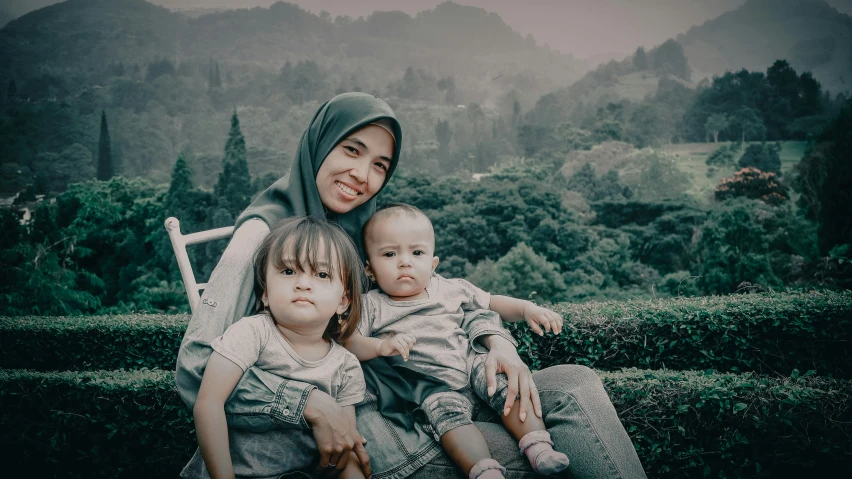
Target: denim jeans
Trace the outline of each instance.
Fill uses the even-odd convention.
[[[557,449],[566,453],[571,461],[570,472],[577,478],[645,478],[640,462],[596,374],[588,368],[577,366],[560,366],[537,372],[534,377],[541,396],[545,422]],[[225,406],[232,444],[240,444],[241,452],[234,455],[235,468],[251,472],[250,476],[274,478],[303,468],[317,456],[311,431],[303,416],[304,407],[315,387],[307,383],[287,380],[252,366],[243,375]],[[229,325],[254,311],[252,258],[254,249],[269,232],[268,226],[260,220],[249,220],[237,230],[208,282],[200,303],[193,314],[179,352],[176,368],[177,390],[189,408],[194,406],[206,362],[212,352],[210,342],[225,331]],[[368,441],[366,448],[371,458],[375,479],[396,479],[404,477],[436,477],[455,470],[429,432],[419,426],[406,431],[382,417],[369,397],[356,408],[358,430]],[[526,460],[521,456],[516,443],[500,424],[479,423],[495,458],[508,468],[508,475],[533,474]],[[488,335],[499,335],[513,341],[506,331],[488,315],[467,317],[462,326],[468,334],[471,346],[477,344],[476,338]],[[196,477],[204,471],[196,461],[187,471],[187,477]]]

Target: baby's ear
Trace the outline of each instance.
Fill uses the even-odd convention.
[[[365,266],[365,272],[367,276],[371,281],[376,282],[375,276],[374,273],[371,268],[369,260],[367,260]]]
[[[439,263],[439,257],[435,256],[433,256],[432,267],[432,273],[434,273]]]

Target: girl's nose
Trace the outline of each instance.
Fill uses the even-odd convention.
[[[296,281],[295,286],[296,290],[305,290],[310,291],[311,287],[310,283],[309,276],[305,274],[299,274]]]

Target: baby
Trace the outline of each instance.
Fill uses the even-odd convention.
[[[474,394],[502,413],[503,424],[519,442],[519,446],[537,473],[551,475],[565,470],[569,463],[568,456],[552,449],[553,443],[543,421],[531,409],[522,412],[519,400],[510,408],[504,408],[508,384],[506,376],[499,374],[497,391],[489,390],[484,373],[486,354],[476,354],[469,369],[468,364],[469,346],[467,334],[461,326],[465,312],[491,309],[507,321],[514,322],[524,320],[536,330],[561,332],[562,319],[558,314],[527,301],[487,293],[463,279],[446,279],[434,273],[439,260],[434,254],[434,230],[428,217],[414,206],[392,203],[378,211],[363,227],[368,276],[379,284],[380,291],[374,290],[363,296],[361,320],[358,330],[344,345],[362,362],[381,356],[400,355],[419,370],[445,384],[447,389],[427,396],[420,406],[448,455],[473,479],[500,478],[505,470],[490,454],[485,438],[472,421]]]

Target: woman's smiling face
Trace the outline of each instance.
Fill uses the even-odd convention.
[[[320,198],[325,207],[338,214],[346,213],[363,204],[375,195],[381,188],[384,183],[391,165],[394,148],[394,139],[388,131],[378,125],[369,125],[349,135],[332,149],[320,167],[316,177],[316,182]]]

